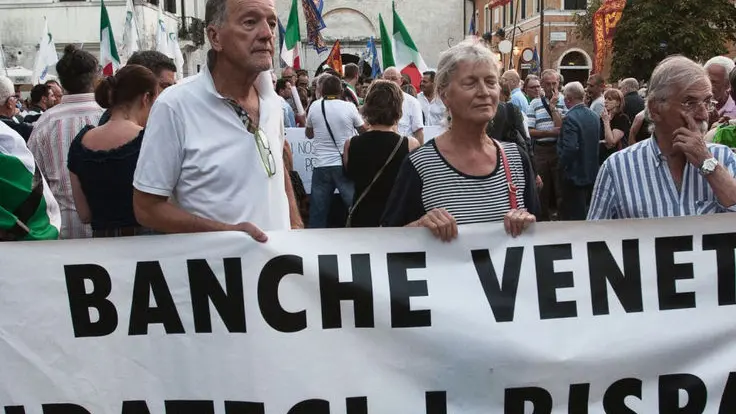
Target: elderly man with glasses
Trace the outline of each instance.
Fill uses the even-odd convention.
[[[18,117],[19,113],[17,106],[18,101],[15,92],[13,83],[8,77],[0,76],[0,121],[16,132],[27,142],[32,132],[33,128],[31,124],[23,122],[21,118]]]
[[[666,58],[655,69],[650,80],[647,107],[654,129],[652,137],[616,153],[606,160],[598,175],[588,216],[588,220],[685,216],[730,212],[736,212],[736,156],[724,145],[706,144],[703,138],[708,128],[707,121],[716,104],[708,75],[703,67],[682,56]]]
[[[171,88],[157,99],[150,114],[134,179],[134,209],[138,223],[163,233],[181,233],[223,231],[243,231],[259,242],[267,241],[266,231],[284,230],[303,227],[293,192],[289,175],[285,173],[283,159],[284,137],[283,114],[279,98],[274,91],[270,71],[274,50],[274,30],[278,25],[273,0],[243,1],[229,0],[207,0],[205,16],[207,35],[212,48],[208,53],[208,64],[192,80]]]

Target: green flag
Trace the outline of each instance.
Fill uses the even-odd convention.
[[[103,68],[103,74],[106,76],[112,76],[116,70],[120,67],[120,61],[107,10],[103,0],[101,3],[100,32],[100,62]]]
[[[284,36],[284,46],[281,51],[281,57],[287,65],[296,69],[300,68],[299,53],[300,33],[298,15],[297,0],[292,0],[291,8]]]
[[[379,14],[379,20],[381,40],[382,57],[383,69],[385,70],[386,68],[395,66],[393,54],[391,38],[382,18],[381,14]]]

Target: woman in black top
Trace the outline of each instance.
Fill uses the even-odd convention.
[[[362,108],[362,115],[370,126],[370,130],[345,142],[343,154],[348,176],[355,183],[355,191],[351,221],[351,227],[379,227],[380,219],[402,162],[410,151],[419,147],[419,142],[413,137],[402,137],[396,133],[398,122],[402,115],[403,94],[400,88],[393,82],[378,79],[371,85]],[[385,164],[386,166],[374,184],[368,189],[379,171]],[[386,162],[398,144],[398,149],[386,165]]]
[[[621,91],[617,89],[609,89],[604,92],[605,108],[601,115],[601,120],[604,134],[599,149],[599,164],[602,165],[605,160],[613,153],[627,146],[629,141],[629,134],[631,127],[631,123],[624,111],[624,97]]]
[[[138,65],[127,65],[114,76],[106,78],[95,90],[95,99],[101,107],[111,109],[110,121],[98,127],[86,125],[71,143],[68,158],[68,165],[77,212],[84,223],[91,223],[95,237],[131,236],[151,233],[137,223],[133,209],[133,178],[143,137],[143,131],[152,105],[160,91],[157,78],[149,69]]]

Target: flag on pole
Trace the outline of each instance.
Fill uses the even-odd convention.
[[[407,74],[411,79],[413,85],[418,89],[421,81],[423,72],[427,71],[428,68],[407,30],[400,17],[396,11],[394,2],[393,7],[393,58],[395,65],[403,74]]]
[[[302,0],[302,5],[304,10],[307,29],[308,44],[314,47],[319,55],[328,49],[321,34],[321,30],[326,27],[321,15],[321,9],[315,2],[315,0]]]
[[[472,13],[472,17],[469,26],[468,35],[476,35],[476,14],[474,13]]]
[[[140,39],[135,11],[133,6],[131,0],[126,0],[126,18],[124,28],[123,38],[122,39],[123,43],[121,51],[126,60],[129,59],[132,54],[140,49],[139,39]]]
[[[300,69],[299,48],[301,41],[300,36],[297,4],[297,0],[292,0],[291,8],[285,32],[284,46],[281,53],[281,57],[287,66],[293,67],[295,69]]]
[[[101,1],[100,24],[100,63],[103,69],[103,75],[111,77],[120,66],[120,61],[108,13],[103,0]]]
[[[35,58],[33,74],[32,75],[32,83],[36,84],[44,82],[46,79],[48,67],[54,65],[58,62],[58,56],[53,38],[53,37],[49,31],[47,19],[44,16],[44,25],[43,32],[39,41],[39,49]]]
[[[341,77],[344,76],[342,60],[340,46],[340,42],[338,39],[334,44],[326,61],[326,64],[337,72]]]
[[[376,45],[375,40],[371,35],[370,44],[371,66],[372,70],[371,77],[376,78],[381,72],[381,67],[379,63]]]
[[[163,16],[163,13],[161,7],[161,1],[159,1],[158,8],[158,17],[156,37],[156,50],[164,54],[168,57],[173,59],[174,57],[171,47],[169,45],[169,38]]]
[[[5,61],[4,50],[2,44],[2,40],[0,37],[0,73],[5,73],[6,77],[8,72],[7,69],[7,65]]]
[[[284,50],[285,36],[285,29],[283,25],[280,20],[281,19],[277,19],[279,34],[279,66],[280,68],[284,68],[287,66],[285,62],[282,57],[281,57]]]
[[[170,53],[173,55],[173,59],[177,69],[176,76],[177,79],[183,79],[183,71],[184,59],[179,43],[178,35],[175,31],[168,34],[168,41],[171,51]]]
[[[530,64],[530,69],[529,73],[532,74],[538,74],[540,67],[539,56],[537,51],[537,47],[535,46],[533,50],[533,54],[531,63]]]
[[[382,53],[382,61],[384,69],[395,66],[392,49],[392,45],[391,38],[382,18],[381,14],[379,12],[379,22],[381,39]]]

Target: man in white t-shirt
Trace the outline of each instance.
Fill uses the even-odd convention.
[[[589,108],[599,116],[600,116],[605,108],[605,105],[603,93],[605,90],[605,81],[601,74],[594,74],[589,77],[587,84],[586,91],[591,101]]]
[[[422,91],[417,95],[417,99],[421,105],[424,116],[424,122],[425,126],[442,126],[447,116],[447,111],[445,106],[441,99],[435,92],[435,71],[425,71],[420,86]]]
[[[274,28],[278,24],[273,0],[264,0],[243,2],[235,0],[208,0],[206,7],[207,34],[211,45],[207,64],[200,73],[165,91],[156,101],[150,114],[134,179],[134,207],[137,219],[144,226],[166,233],[221,231],[244,231],[260,242],[268,240],[264,232],[302,227],[289,176],[285,174],[283,162],[284,133],[283,114],[279,98],[275,93],[271,83],[270,69],[274,51]]]
[[[414,136],[422,145],[424,142],[424,136],[423,131],[424,125],[422,108],[418,100],[412,96],[404,92],[403,94],[402,117],[399,121],[398,126],[398,133],[403,136]],[[402,79],[401,74],[397,68],[393,67],[389,67],[384,72],[383,79],[392,81],[401,87]]]
[[[310,108],[307,118],[306,137],[314,140],[314,151],[316,158],[312,175],[309,223],[309,228],[323,228],[327,227],[332,195],[337,188],[347,209],[352,205],[354,193],[353,183],[345,175],[342,167],[343,163],[343,152],[345,141],[359,133],[365,132],[364,121],[354,104],[340,99],[343,92],[340,78],[333,75],[326,75],[321,81],[321,90],[322,98],[314,102]]]

